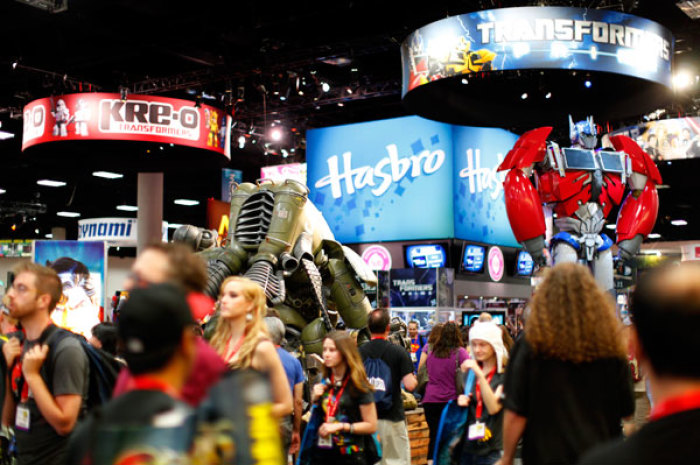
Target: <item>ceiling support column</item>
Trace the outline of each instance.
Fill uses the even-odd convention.
[[[138,208],[137,219],[137,255],[141,253],[148,245],[162,241],[163,203],[163,173],[138,173],[137,190],[137,204]]]

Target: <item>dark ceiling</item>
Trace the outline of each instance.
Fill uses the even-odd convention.
[[[54,226],[65,226],[70,239],[77,236],[76,221],[56,217],[57,210],[80,211],[82,218],[128,216],[114,208],[117,204],[135,204],[137,172],[164,171],[164,221],[205,225],[205,198],[220,198],[220,167],[243,169],[245,181],[255,181],[262,165],[304,160],[305,129],[408,115],[400,99],[401,68],[399,46],[408,33],[435,20],[480,9],[541,4],[615,8],[662,23],[676,35],[676,64],[691,65],[700,71],[700,27],[668,0],[505,1],[487,0],[422,2],[416,8],[405,2],[357,0],[273,2],[251,0],[192,2],[165,0],[68,0],[65,12],[51,13],[26,4],[42,0],[6,0],[0,3],[0,120],[2,128],[18,135],[13,139],[0,142],[0,188],[7,190],[0,198],[0,238],[42,238]],[[234,134],[251,133],[261,141],[240,151],[234,142],[231,162],[198,150],[150,144],[56,142],[21,152],[21,107],[37,98],[82,91],[118,92],[122,87],[130,93],[146,93],[189,99],[202,98],[202,102],[234,110]],[[700,239],[700,222],[690,216],[700,205],[689,174],[700,169],[700,160],[684,160],[660,167],[667,189],[660,190],[661,210],[656,230],[664,240]],[[289,131],[283,145],[264,146],[264,128],[277,121]],[[666,106],[674,114],[697,114],[697,100],[674,98]],[[124,173],[124,179],[109,181],[91,175],[97,168]],[[35,185],[41,177],[67,181],[66,187],[52,188]],[[197,207],[174,206],[173,199],[196,198],[203,203]],[[670,219],[687,218],[687,227],[670,226]],[[46,205],[45,214],[31,211],[35,204]],[[280,155],[282,149],[298,149],[286,159]],[[605,122],[615,128],[633,120]],[[321,81],[331,84],[328,92],[319,91]]]

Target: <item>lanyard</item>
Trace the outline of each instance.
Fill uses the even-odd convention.
[[[694,390],[665,400],[657,404],[652,410],[650,416],[650,420],[657,420],[663,417],[688,410],[700,408],[700,390]]]
[[[326,422],[329,422],[331,418],[335,417],[336,414],[339,407],[340,401],[341,398],[350,376],[346,374],[342,385],[337,394],[336,395],[334,387],[329,390],[328,407],[326,417]],[[332,374],[331,375],[331,383],[334,382]]]
[[[173,387],[161,380],[145,375],[141,375],[132,377],[131,386],[132,390],[148,390],[159,391],[169,395],[170,396],[176,398],[180,397]]]
[[[475,415],[477,420],[481,419],[483,411],[483,403],[480,386],[478,381],[475,386],[477,404],[476,405],[476,410]],[[495,374],[496,368],[494,368],[486,377],[488,383],[490,383],[492,379]]]
[[[245,331],[244,333],[237,342],[230,352],[230,356],[228,351],[228,349],[226,354],[227,358],[226,361],[231,362],[234,358],[241,347],[245,338]],[[231,340],[230,339],[227,345],[227,349],[231,342]]]

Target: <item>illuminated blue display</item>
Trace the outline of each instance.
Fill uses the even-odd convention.
[[[479,273],[483,271],[484,264],[485,248],[477,245],[465,245],[462,260],[462,271],[474,273]]]
[[[446,251],[442,245],[412,245],[406,247],[406,257],[407,265],[412,268],[437,268],[446,266]]]
[[[534,265],[534,261],[528,252],[523,250],[518,253],[517,260],[517,275],[526,276],[530,276],[532,273]]]
[[[512,233],[506,213],[502,184],[505,173],[497,173],[496,169],[517,139],[517,135],[501,129],[455,126],[412,116],[373,122],[311,130],[307,132],[307,151],[309,198],[321,211],[337,240],[346,243],[361,243],[383,241],[428,240],[454,238],[483,243],[514,247],[519,246]]]
[[[421,85],[429,85],[436,80],[479,71],[530,69],[551,69],[599,71],[631,76],[671,86],[671,59],[673,55],[673,38],[670,31],[656,22],[619,12],[585,8],[547,7],[522,7],[486,10],[450,17],[428,24],[409,35],[402,44],[401,51],[403,70],[402,96]],[[474,56],[479,58],[476,62],[472,62]]]

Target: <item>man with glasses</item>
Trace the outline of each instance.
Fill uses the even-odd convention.
[[[14,427],[16,436],[18,465],[63,463],[67,444],[67,437],[73,429],[83,409],[83,402],[87,395],[89,366],[87,358],[79,342],[74,338],[62,338],[50,352],[47,340],[58,328],[51,323],[50,314],[62,296],[62,283],[54,270],[34,263],[24,262],[14,268],[15,279],[7,294],[8,306],[11,316],[19,321],[25,334],[25,343],[13,337],[3,345],[3,353],[8,367],[8,390],[5,398],[2,417],[4,425]]]

